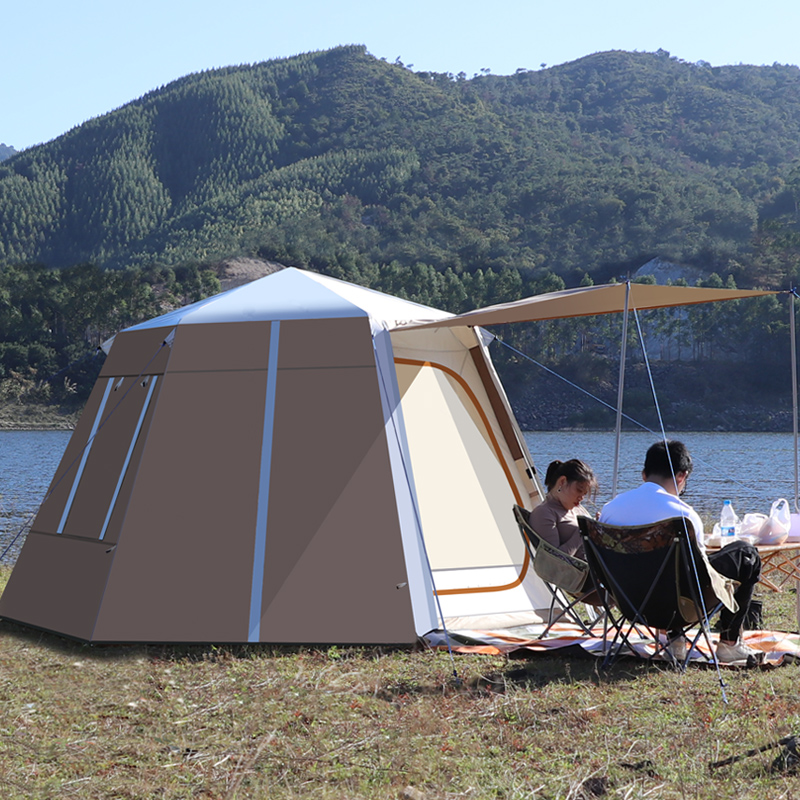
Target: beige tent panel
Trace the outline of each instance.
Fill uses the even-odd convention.
[[[423,375],[434,375],[448,382],[450,389],[456,396],[453,401],[468,414],[476,431],[485,439],[487,447],[496,452],[500,446],[499,431],[495,431],[486,410],[476,396],[474,385],[470,385],[461,375],[442,363],[431,361],[419,361],[403,358],[396,358],[395,362],[400,386],[401,398],[405,397],[406,391]],[[513,484],[513,479],[509,474],[509,479]]]
[[[283,421],[274,431],[272,458],[274,466],[271,482],[260,638],[267,641],[407,642],[414,639],[413,621],[398,517],[373,357],[372,368],[280,369],[278,374],[275,419]],[[281,366],[285,330],[281,329]]]
[[[530,496],[539,494],[537,488],[525,470],[531,458],[524,447],[522,435],[516,427],[510,408],[504,404],[488,367],[475,331],[464,329],[415,331],[392,331],[392,338],[398,382],[405,416],[407,404],[406,393],[424,371],[446,379],[446,383],[439,382],[439,392],[447,385],[447,390],[455,395],[452,402],[461,406],[459,413],[466,413],[472,421],[474,431],[482,436],[492,457],[490,461],[502,471],[511,493],[511,502],[530,507]],[[419,405],[420,424],[431,424],[426,421],[424,392]],[[482,457],[475,455],[472,460],[479,461]],[[511,514],[511,527],[516,528]]]
[[[544,617],[549,606],[550,598],[539,578],[532,569],[527,569],[522,576],[518,566],[510,566],[458,571],[442,571],[436,573],[436,586],[447,627],[453,629],[487,626],[492,627],[504,627],[508,624],[529,624],[539,622]],[[514,623],[506,623],[505,615],[513,615],[518,621]],[[463,588],[464,584],[472,586],[468,591]],[[482,618],[482,623],[476,623],[476,618]],[[496,587],[504,587],[500,591]]]
[[[428,554],[434,574],[436,590],[448,628],[536,623],[549,602],[545,589],[532,570],[511,511],[514,502],[530,508],[532,496],[538,497],[538,489],[526,471],[530,458],[521,435],[501,395],[474,329],[441,329],[391,332],[403,413],[418,500]]]
[[[509,465],[499,452],[499,442],[478,411],[482,410],[465,391],[465,387],[444,369],[435,365],[409,365],[400,360],[397,371],[423,530],[457,530],[456,541],[443,537],[425,540],[432,569],[459,569],[508,563],[510,558],[520,564],[524,559],[523,548],[518,535],[503,517],[510,517],[513,504],[523,502],[511,479]],[[491,529],[515,535],[489,537],[485,533]]]
[[[506,475],[515,497],[520,497],[519,504],[528,506],[530,495],[538,495],[538,489],[525,471],[530,455],[522,452],[522,435],[517,429],[510,406],[504,404],[487,363],[482,347],[474,330],[465,328],[441,329],[427,330],[394,330],[391,335],[399,377],[401,368],[410,367],[435,369],[449,376],[451,387],[461,396],[464,407],[473,419],[476,429],[485,437],[487,444],[495,454]],[[403,383],[408,383],[409,378],[407,373]]]
[[[27,624],[82,639],[90,639],[113,557],[105,543],[50,534],[30,532],[0,601],[0,615],[12,619],[23,619]]]
[[[475,330],[464,327],[448,329],[443,328],[428,330],[395,330],[391,333],[396,365],[428,365],[450,375],[453,387],[464,396],[464,406],[472,417],[478,430],[482,431],[493,450],[504,453],[501,461],[510,465],[509,479],[516,487],[514,491],[525,498],[536,488],[524,472],[510,466],[522,457],[521,434],[515,429],[511,408],[503,403]]]
[[[98,640],[204,641],[246,641],[256,517],[266,375],[264,371],[166,373],[155,416],[152,421],[115,555],[114,562],[94,638]],[[236,531],[236,547],[230,547],[229,534]]]

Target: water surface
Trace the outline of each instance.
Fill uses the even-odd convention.
[[[0,431],[0,549],[0,554],[23,527],[31,522],[48,489],[71,435],[71,431]],[[15,554],[8,552],[5,562]]]
[[[794,441],[791,433],[757,433],[687,432],[670,434],[670,438],[679,439],[687,445],[693,457],[694,469],[689,479],[684,499],[694,507],[705,521],[717,519],[724,499],[730,499],[740,517],[747,513],[768,513],[773,500],[785,497],[795,509]],[[596,502],[597,509],[611,497],[615,440],[614,432],[527,432],[525,437],[541,478],[549,462],[555,459],[581,458],[594,469],[600,484]],[[640,484],[645,451],[658,438],[652,434],[637,431],[622,433],[617,489],[619,493]]]
[[[784,433],[690,433],[671,434],[687,443],[696,463],[684,498],[695,507],[707,523],[717,519],[724,499],[731,499],[738,514],[753,512],[767,513],[773,500],[786,497],[794,509],[794,447],[792,434]],[[0,553],[33,518],[48,489],[70,437],[70,431],[0,431]],[[541,477],[552,459],[580,458],[591,464],[601,484],[592,511],[608,500],[611,494],[615,436],[613,432],[526,432],[525,437]],[[639,485],[645,450],[656,439],[652,434],[637,431],[622,433],[618,492]],[[5,558],[5,563],[14,562],[21,536]]]

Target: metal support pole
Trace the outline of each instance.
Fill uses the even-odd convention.
[[[796,289],[789,291],[789,300],[788,304],[790,317],[791,365],[793,409],[794,474],[794,506],[795,512],[800,511],[798,507],[798,487],[800,480],[798,473],[798,401],[796,340],[795,303]],[[800,578],[796,582],[796,617],[798,625],[800,631]]]
[[[790,334],[791,346],[791,370],[792,382],[793,416],[794,454],[794,507],[796,513],[800,510],[798,495],[798,488],[800,484],[800,476],[798,472],[798,399],[797,366],[795,308],[795,291],[789,293]]]
[[[617,493],[618,472],[620,451],[622,414],[627,343],[630,291],[630,280],[626,280],[625,303],[623,317],[622,336],[618,390],[617,407],[616,411],[615,448],[612,483],[612,498],[616,497]]]

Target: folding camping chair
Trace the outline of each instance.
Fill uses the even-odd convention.
[[[632,633],[642,636],[642,628],[655,643],[655,649],[648,659],[666,655],[683,671],[699,638],[704,638],[709,654],[702,653],[706,661],[714,662],[716,658],[710,638],[709,618],[721,608],[720,588],[714,586],[715,580],[730,582],[714,571],[700,553],[690,521],[680,516],[644,526],[611,526],[587,517],[578,517],[590,573],[598,586],[602,587],[601,597],[612,599],[621,617],[615,624],[615,634],[611,645],[605,649],[604,666],[608,666],[624,648],[636,656],[645,657],[632,643]],[[688,645],[686,657],[680,663],[668,653],[668,634],[686,636]],[[699,623],[699,631],[692,637],[688,632]]]
[[[555,623],[565,619],[580,627],[585,634],[591,634],[591,629],[602,621],[604,614],[596,610],[604,606],[596,592],[589,577],[589,565],[581,559],[568,555],[540,537],[529,524],[528,511],[515,504],[513,510],[515,518],[535,572],[543,581],[551,596],[548,619],[545,629],[537,638],[544,638]],[[584,621],[578,612],[579,603],[594,609],[593,615],[589,622]],[[555,617],[554,611],[557,604],[560,609]]]

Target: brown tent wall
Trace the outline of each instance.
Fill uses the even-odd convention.
[[[179,325],[167,358],[154,354],[169,331],[154,328],[118,334],[104,369],[58,472],[81,458],[105,391],[115,398],[135,379],[135,386],[113,410],[96,432],[62,532],[58,531],[72,483],[59,477],[36,519],[0,605],[1,616],[91,641],[247,642],[254,579],[253,564],[259,501],[269,504],[258,641],[408,643],[416,640],[368,318],[358,318]],[[270,483],[265,497],[260,482],[265,417],[274,414]],[[280,330],[274,410],[265,408],[271,334]],[[144,419],[140,399],[158,378]],[[117,490],[116,503],[100,540],[110,501]],[[118,491],[120,464],[129,463]],[[130,456],[133,432],[140,428]]]
[[[104,539],[100,539],[117,485],[123,479],[115,507],[124,508],[141,455],[143,443],[142,430],[146,430],[152,418],[170,348],[163,345],[169,329],[152,329],[143,335],[121,334],[113,355],[107,359],[34,522],[0,601],[0,616],[87,640],[91,638],[111,567],[120,519],[112,513]],[[137,438],[133,439],[143,411],[145,415]]]
[[[395,588],[406,581],[367,318],[281,322],[278,363],[260,625],[255,642],[414,642],[408,594]],[[238,370],[199,367],[203,338],[213,326],[189,325],[179,327],[169,371],[131,505],[95,633],[97,640],[214,641],[248,641],[250,612],[269,345],[269,323],[243,323],[228,344],[258,355]]]
[[[246,641],[246,622],[254,537],[260,446],[270,329],[268,323],[232,323],[178,326],[170,360],[124,517],[109,579],[92,638],[97,641]]]
[[[413,642],[415,637],[405,566],[369,321],[366,319],[282,321],[275,414],[276,424],[272,455],[274,468],[270,493],[268,530],[286,532],[269,538],[262,606],[261,637],[270,641],[296,641],[301,628],[303,641],[370,642]]]

